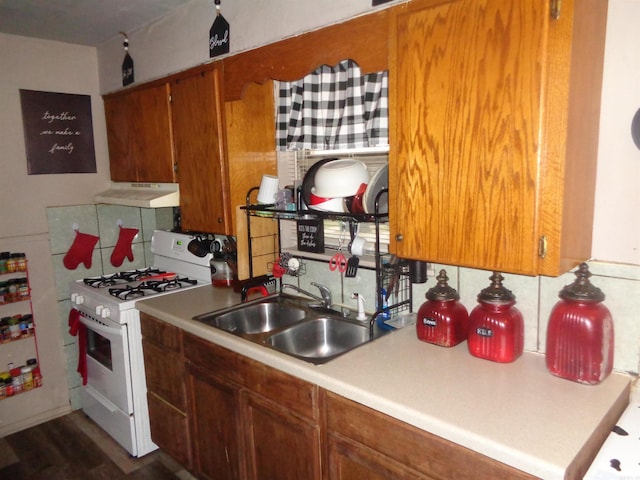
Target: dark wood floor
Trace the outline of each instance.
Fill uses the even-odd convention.
[[[138,459],[131,456],[100,429],[79,410],[68,415],[10,435],[0,440],[0,480],[118,480],[122,479],[151,480],[183,480],[193,478],[164,453],[157,451]]]

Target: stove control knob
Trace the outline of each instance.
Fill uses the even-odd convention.
[[[97,315],[101,317],[102,318],[109,318],[110,316],[110,309],[107,307],[102,306],[104,305],[98,305],[95,310]]]
[[[84,303],[84,297],[81,295],[77,293],[73,293],[71,296],[71,302],[77,305],[80,305]]]

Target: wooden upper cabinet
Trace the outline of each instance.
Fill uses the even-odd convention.
[[[171,111],[178,181],[180,185],[180,203],[183,229],[195,231],[228,234],[232,233],[231,211],[228,198],[228,175],[226,165],[224,147],[224,127],[219,92],[219,68],[215,66],[193,70],[184,75],[171,79]]]
[[[171,133],[171,121],[169,111],[169,88],[167,83],[154,84],[105,96],[104,101],[110,161],[111,180],[123,182],[152,182],[169,183],[174,182],[173,147]]]
[[[600,97],[607,2],[602,0],[562,1],[559,18],[551,13],[550,3],[525,0],[415,0],[394,9],[390,29],[393,40],[390,64],[390,222],[393,252],[402,257],[513,273],[559,275],[590,256]]]

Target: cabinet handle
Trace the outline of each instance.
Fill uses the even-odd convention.
[[[561,4],[562,0],[550,0],[550,14],[552,19],[557,20],[560,18],[561,10]]]
[[[540,237],[539,242],[539,249],[538,253],[539,257],[544,259],[546,257],[547,251],[547,237],[544,235]]]
[[[219,224],[222,224],[224,220],[223,219],[222,217],[218,217],[217,221],[218,221]]]
[[[399,242],[403,241],[404,237],[402,236],[404,235],[399,233],[395,235],[395,240]]]

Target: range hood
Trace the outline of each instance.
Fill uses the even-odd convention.
[[[149,208],[172,207],[179,206],[179,185],[176,183],[127,183],[113,182],[107,191],[100,193],[93,198],[95,202],[100,203]]]

